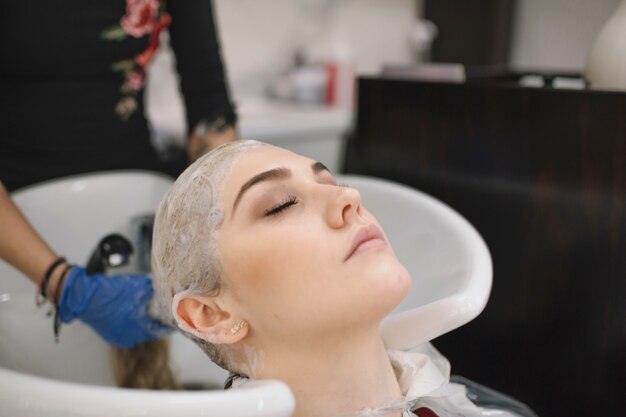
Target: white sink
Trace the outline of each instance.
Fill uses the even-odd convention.
[[[0,415],[15,417],[135,416],[170,417],[174,415],[236,417],[242,416],[289,417],[294,407],[294,399],[288,387],[280,381],[263,381],[246,389],[191,392],[187,391],[152,391],[115,388],[111,368],[109,347],[89,328],[78,321],[62,327],[59,345],[54,343],[51,319],[45,317],[46,309],[36,309],[34,304],[35,286],[6,264],[0,261],[0,377]],[[168,177],[148,172],[129,172],[113,172],[73,177],[49,182],[23,189],[13,195],[14,200],[41,235],[72,263],[84,264],[100,239],[109,233],[120,233],[136,244],[132,219],[154,212],[162,196],[172,181]],[[173,367],[180,381],[219,388],[223,386],[228,373],[211,363],[196,345],[178,333],[171,337]],[[137,263],[135,259],[125,270],[133,270]]]

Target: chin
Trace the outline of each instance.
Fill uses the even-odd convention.
[[[395,308],[407,295],[410,289],[411,285],[411,278],[409,273],[405,267],[402,264],[398,263],[393,275],[389,275],[389,283],[390,289],[393,293],[395,301],[391,309]]]
[[[370,271],[370,277],[372,296],[374,297],[373,304],[378,306],[382,319],[388,314],[405,298],[409,291],[411,284],[411,279],[410,275],[404,266],[394,257],[394,259],[390,259],[383,262],[378,262]]]

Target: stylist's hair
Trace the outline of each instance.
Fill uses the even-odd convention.
[[[236,141],[221,146],[198,159],[183,172],[165,195],[158,208],[154,224],[152,251],[152,272],[160,319],[180,328],[172,310],[175,296],[181,293],[214,296],[218,295],[222,286],[220,257],[217,246],[217,233],[223,219],[223,208],[220,201],[224,181],[237,157],[246,151],[262,146],[262,143],[254,141]],[[183,334],[196,342],[210,358],[215,363],[227,370],[234,370],[228,360],[228,356],[225,346],[213,344],[202,338],[183,330]]]

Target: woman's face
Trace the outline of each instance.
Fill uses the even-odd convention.
[[[341,334],[348,330],[377,329],[380,320],[400,302],[410,287],[410,278],[405,268],[399,263],[378,222],[362,205],[358,191],[338,185],[331,173],[315,161],[276,147],[262,146],[238,157],[225,181],[223,194],[224,218],[218,234],[218,245],[223,267],[224,290],[235,303],[242,318],[248,321],[252,332],[267,335],[275,342],[293,341],[299,338],[305,341],[323,334]]]

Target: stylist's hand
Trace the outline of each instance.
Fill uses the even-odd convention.
[[[226,143],[233,141],[237,139],[237,131],[235,127],[231,126],[220,132],[208,131],[201,129],[196,129],[190,137],[188,142],[187,153],[188,159],[190,163],[206,153]]]
[[[62,321],[68,323],[77,318],[89,325],[104,339],[113,346],[125,348],[133,347],[143,342],[162,337],[172,331],[170,327],[151,317],[148,311],[148,306],[153,296],[152,280],[148,276],[138,275],[125,275],[107,276],[100,274],[87,275],[84,268],[74,266],[69,273],[63,287],[59,305],[59,314]]]

